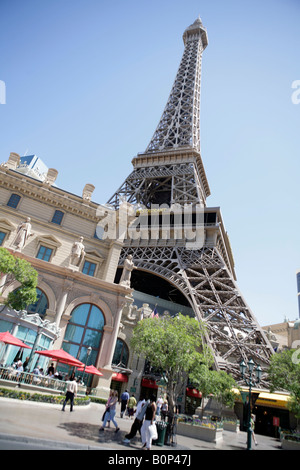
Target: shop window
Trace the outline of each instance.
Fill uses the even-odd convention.
[[[10,321],[0,319],[0,332],[4,332],[8,331],[11,332],[13,327],[13,322],[8,322]]]
[[[17,346],[13,346],[11,345],[7,352],[6,359],[6,365],[13,365],[16,361],[21,360],[23,364],[25,360],[30,358],[30,350],[26,348],[20,348]],[[32,348],[34,344],[37,334],[37,332],[25,326],[19,325],[17,330],[16,337],[26,344]]]

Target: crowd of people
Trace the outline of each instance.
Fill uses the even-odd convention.
[[[54,366],[52,362],[51,366],[49,366],[45,374],[45,372],[43,368],[36,365],[32,372],[34,376],[33,381],[36,385],[40,384],[45,377],[51,379],[65,380],[65,375],[58,371],[55,372]]]
[[[157,434],[155,422],[160,418],[163,421],[165,421],[168,413],[168,401],[160,396],[157,400],[154,395],[147,400],[142,396],[138,402],[133,394],[130,396],[127,389],[120,395],[120,418],[128,416],[128,418],[133,420],[130,432],[124,436],[123,444],[129,444],[130,442],[136,435],[139,432],[142,442],[142,448],[150,451],[153,439],[157,439]],[[119,426],[115,418],[116,412],[116,406],[118,402],[118,392],[115,390],[111,390],[110,394],[105,406],[105,410],[102,417],[103,423],[99,430],[100,432],[104,431],[106,427],[110,427],[110,421],[114,424],[116,433],[120,430]]]
[[[98,431],[103,431],[113,423],[116,434],[120,430],[116,418],[116,407],[120,400],[120,418],[127,417],[133,421],[130,432],[124,436],[124,444],[129,444],[139,431],[141,437],[143,449],[150,450],[153,439],[157,439],[157,435],[155,422],[158,420],[165,421],[168,414],[168,401],[161,396],[157,400],[154,395],[147,399],[142,397],[137,401],[134,394],[129,394],[128,390],[122,393],[119,401],[118,390],[111,390],[105,406],[105,410],[102,417],[102,425]],[[63,412],[68,402],[70,402],[70,411],[72,412],[74,408],[74,400],[77,396],[78,386],[82,384],[82,377],[76,377],[74,372],[68,377],[67,375],[55,370],[53,362],[45,372],[43,368],[36,365],[32,372],[32,383],[36,385],[42,384],[46,379],[56,379],[66,381],[66,394],[62,408]],[[19,382],[22,374],[26,371],[29,357],[23,362],[19,359],[11,366],[11,372]]]

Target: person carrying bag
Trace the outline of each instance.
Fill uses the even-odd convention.
[[[131,439],[133,439],[136,435],[139,430],[140,435],[141,433],[141,429],[146,411],[149,403],[150,403],[150,400],[146,401],[143,399],[139,401],[136,412],[136,417],[132,425],[131,429],[129,433],[125,435],[125,439],[123,441],[124,444],[129,444]]]
[[[114,390],[110,399],[107,403],[107,409],[109,406],[109,412],[106,411],[104,418],[102,427],[98,430],[100,431],[104,431],[107,421],[112,421],[115,426],[115,432],[118,432],[120,428],[119,429],[118,424],[115,420],[116,409],[116,405],[118,401],[118,391]]]
[[[148,430],[151,441],[152,444],[152,440],[156,440],[158,437],[157,429],[156,424],[154,421],[149,427]]]
[[[110,409],[110,403],[113,393],[112,389],[111,391],[110,389],[109,397],[105,405],[106,407],[104,412],[102,416],[102,422],[103,422],[107,413],[109,413]]]
[[[152,439],[155,439],[155,430],[156,432],[156,437],[157,439],[157,434],[155,422],[156,406],[156,397],[153,395],[150,400],[150,402],[147,407],[145,415],[145,419],[141,429],[141,432],[143,447],[146,451],[151,449]]]

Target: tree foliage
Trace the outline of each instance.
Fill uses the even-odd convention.
[[[282,389],[290,392],[291,398],[289,401],[289,408],[299,420],[300,416],[300,350],[290,349],[292,350],[285,350],[272,356],[271,358],[269,370],[269,379],[271,384],[270,388],[271,392]]]
[[[237,385],[232,376],[223,371],[212,370],[205,364],[200,364],[200,366],[196,368],[191,372],[190,377],[195,387],[196,387],[202,392],[202,413],[203,415],[204,403],[204,399],[212,395],[220,404],[230,408],[234,406],[235,400],[235,394],[233,390]]]
[[[195,319],[180,314],[175,317],[165,315],[159,318],[150,318],[140,321],[134,329],[131,341],[131,346],[136,353],[141,354],[156,368],[160,369],[166,379],[167,385],[167,392],[169,397],[171,408],[175,405],[177,395],[180,388],[185,384],[186,378],[191,372],[201,364],[211,365],[212,361],[212,355],[206,346],[203,339],[205,328],[202,324]]]
[[[29,262],[23,259],[14,256],[6,249],[0,246],[0,273],[3,275],[8,275],[9,282],[14,279],[20,283],[20,287],[14,291],[9,293],[5,302],[6,305],[16,310],[21,310],[27,308],[25,307],[35,302],[37,298],[36,293],[36,288],[38,280],[38,272],[33,268]]]

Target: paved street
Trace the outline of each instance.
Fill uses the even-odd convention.
[[[116,417],[120,430],[117,434],[113,428],[107,429],[103,432],[99,433],[104,406],[92,402],[89,406],[75,407],[75,411],[71,413],[68,404],[65,412],[60,411],[62,406],[1,398],[0,403],[0,449],[30,449],[101,450],[136,451],[141,449],[141,443],[138,435],[129,446],[123,444],[124,435],[128,432],[133,421],[127,418],[121,419],[118,409]],[[153,446],[152,450],[156,452],[207,450],[246,450],[246,436],[245,432],[233,433],[224,430],[222,441],[214,444],[177,435],[177,447],[163,446]],[[258,446],[253,446],[253,450],[280,450],[280,442],[274,438],[257,435]]]

